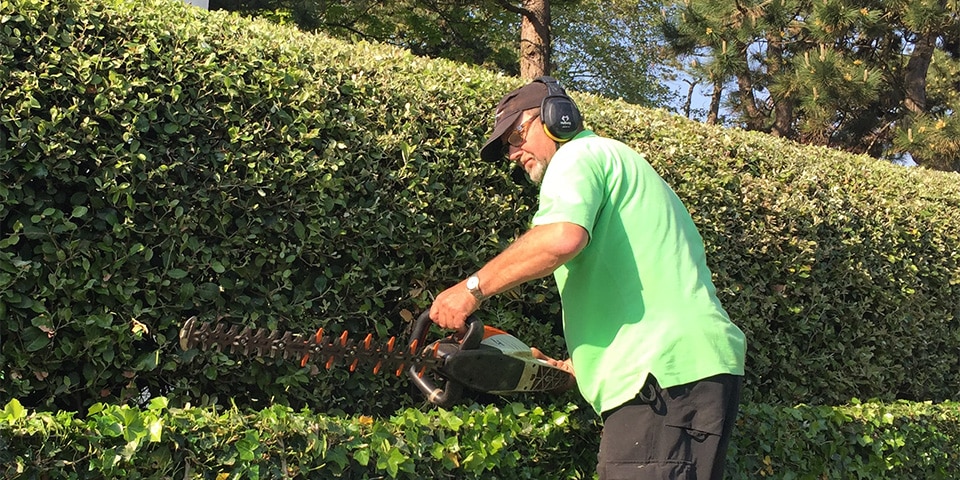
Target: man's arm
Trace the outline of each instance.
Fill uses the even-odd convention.
[[[557,268],[576,256],[588,244],[589,236],[584,227],[571,223],[562,222],[536,226],[525,233],[505,250],[491,260],[476,273],[480,280],[480,288],[485,296],[490,296],[510,289],[520,284],[549,275]],[[430,316],[432,320],[443,328],[462,330],[466,318],[479,307],[480,302],[467,290],[465,280],[438,294],[432,306]]]

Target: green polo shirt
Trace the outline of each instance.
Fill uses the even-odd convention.
[[[534,218],[534,225],[568,222],[583,226],[590,235],[588,246],[554,273],[562,301],[564,333],[582,395],[599,414],[634,398],[651,372],[663,388],[680,385],[719,374],[744,375],[745,337],[720,304],[706,262],[703,241],[683,203],[643,157],[623,143],[584,131],[562,146],[552,158],[541,184],[539,209]]]

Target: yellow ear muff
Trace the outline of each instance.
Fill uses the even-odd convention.
[[[543,130],[544,132],[549,138],[558,143],[564,143],[568,141],[572,138],[562,139],[557,137],[552,134],[546,124],[543,124]]]
[[[557,142],[564,142],[570,140],[583,130],[583,120],[578,108],[575,103],[552,77],[544,76],[534,80],[547,86],[547,96],[541,101],[540,118],[548,137]]]

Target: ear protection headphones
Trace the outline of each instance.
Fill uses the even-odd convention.
[[[567,142],[583,129],[583,122],[581,114],[577,106],[555,79],[549,76],[543,76],[534,80],[546,85],[548,92],[547,96],[541,102],[540,117],[543,124],[545,133],[553,140],[559,143]]]

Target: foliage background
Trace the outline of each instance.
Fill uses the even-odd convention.
[[[186,317],[309,333],[316,328],[405,336],[408,314],[427,307],[431,295],[477,268],[525,229],[534,206],[534,187],[514,184],[507,168],[474,160],[488,129],[494,100],[521,82],[449,61],[427,61],[402,50],[361,42],[355,45],[233,15],[196,10],[175,2],[5,0],[0,3],[0,332],[0,400],[18,399],[30,407],[83,411],[95,403],[143,403],[163,395],[176,404],[311,407],[324,411],[384,415],[417,401],[397,378],[333,370],[327,373],[277,362],[240,360],[221,354],[178,351],[177,331]],[[749,338],[746,402],[842,404],[853,398],[944,400],[958,396],[960,331],[958,244],[960,192],[956,175],[899,167],[822,148],[803,147],[758,134],[707,127],[664,113],[575,92],[591,128],[639,148],[683,198],[701,229],[723,302]],[[559,300],[551,281],[545,279],[497,297],[484,306],[482,319],[558,356],[564,352],[557,328]],[[573,394],[549,400],[559,405],[580,401]]]

